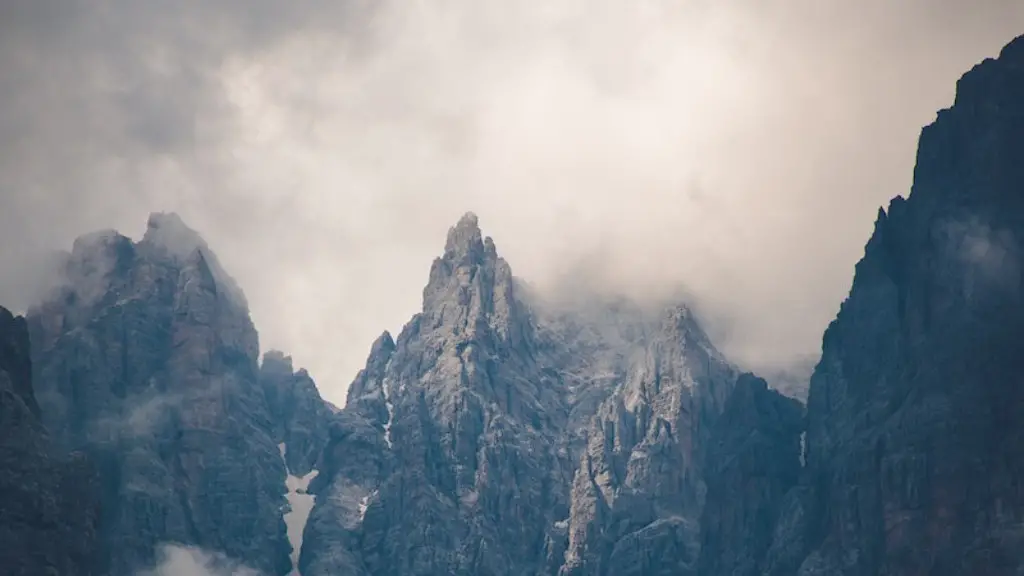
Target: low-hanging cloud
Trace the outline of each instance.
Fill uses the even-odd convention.
[[[174,544],[164,544],[157,552],[157,563],[154,568],[141,572],[136,576],[262,576],[260,573],[220,554],[209,552],[199,548]]]
[[[247,294],[263,344],[288,350],[338,403],[378,332],[396,328],[416,310],[430,261],[441,250],[445,231],[465,210],[474,210],[516,272],[542,289],[562,286],[571,270],[611,291],[658,299],[683,287],[713,324],[712,332],[737,361],[766,372],[786,372],[815,354],[824,328],[846,291],[878,206],[909,189],[918,130],[951,102],[956,77],[1024,30],[1024,5],[1017,0],[795,1],[621,0],[420,0],[413,2],[227,0],[168,4],[154,0],[13,0],[0,6],[0,247],[0,302],[24,309],[37,292],[43,256],[86,231],[113,227],[136,237],[150,211],[175,210],[200,231]]]

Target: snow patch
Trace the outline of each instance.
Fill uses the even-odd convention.
[[[806,430],[800,434],[800,453],[799,455],[801,466],[806,466],[805,458],[806,444]]]
[[[385,436],[385,440],[390,450],[393,446],[393,442],[391,436],[391,430],[394,419],[394,405],[391,399],[391,381],[389,377],[385,376],[382,383],[382,390],[388,414],[388,419],[384,426]],[[385,374],[390,365],[390,360],[388,364],[385,368]]]
[[[369,506],[369,502],[376,496],[377,490],[373,491],[362,498],[359,504],[359,513],[360,521],[365,520],[365,515],[367,511]]]
[[[315,497],[307,492],[309,484],[318,474],[318,470],[313,470],[301,477],[293,475],[288,469],[286,459],[287,449],[285,443],[280,443],[278,447],[287,472],[285,483],[287,491],[286,497],[288,504],[287,511],[283,514],[283,519],[286,525],[288,538],[292,547],[291,558],[293,567],[290,576],[301,576],[298,570],[298,562],[302,544],[303,533],[313,507],[315,503]]]

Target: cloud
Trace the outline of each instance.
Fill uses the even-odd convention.
[[[993,227],[976,215],[965,220],[946,222],[940,229],[948,246],[946,253],[952,257],[952,277],[962,282],[964,297],[974,305],[995,304],[1006,301],[1006,296],[1012,297],[1019,293],[1021,282],[1021,271],[1018,265],[1019,246],[1014,234],[1009,229]]]
[[[242,565],[222,555],[205,551],[199,548],[172,544],[164,544],[159,550],[157,556],[157,566],[153,569],[141,572],[136,576],[261,576],[258,572]]]
[[[328,398],[338,403],[378,332],[399,327],[417,308],[431,260],[442,248],[445,231],[465,210],[473,210],[517,273],[543,289],[564,285],[566,272],[583,270],[607,289],[655,299],[685,288],[712,324],[710,330],[733,358],[757,370],[783,372],[807,362],[848,287],[878,206],[909,189],[918,130],[951,102],[956,77],[1024,29],[1024,5],[1016,0],[905,0],[756,2],[752,0],[549,0],[298,1],[190,0],[171,6],[156,0],[13,0],[0,6],[0,270],[0,301],[24,309],[38,292],[42,255],[93,229],[116,228],[136,238],[150,211],[175,210],[200,231],[247,294],[264,345],[287,350],[312,372]]]

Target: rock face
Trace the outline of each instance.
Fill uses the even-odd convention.
[[[760,568],[771,544],[783,497],[796,485],[801,469],[801,436],[803,429],[803,406],[798,402],[769,389],[765,381],[750,374],[744,374],[739,378],[713,431],[706,455],[705,475],[707,486],[706,502],[701,518],[701,546],[698,573],[702,576],[761,576]]]
[[[163,542],[190,545],[225,554],[267,574],[283,574],[292,569],[283,515],[286,471],[274,436],[280,428],[262,390],[273,385],[259,375],[257,334],[250,321],[244,296],[199,236],[172,214],[152,215],[145,236],[138,244],[116,233],[98,233],[77,240],[65,266],[66,283],[28,315],[33,342],[33,365],[44,421],[62,448],[85,450],[97,464],[101,475],[103,510],[100,532],[106,554],[103,569],[114,575],[130,575],[154,562],[155,548]],[[309,466],[308,450],[299,449],[301,466]],[[293,397],[289,415],[305,403]]]
[[[497,256],[493,242],[482,238],[475,216],[467,215],[449,233],[444,256],[434,261],[423,297],[423,311],[409,322],[396,342],[386,333],[374,345],[366,367],[350,388],[348,401],[324,458],[323,483],[314,487],[318,495],[303,550],[302,571],[307,576],[322,574],[521,574],[536,571],[546,527],[555,522],[559,504],[564,502],[562,468],[554,447],[566,413],[557,375],[545,370],[529,310],[520,298],[508,264]]]
[[[600,407],[590,426],[587,446],[573,480],[566,555],[560,575],[692,574],[698,551],[698,522],[704,498],[703,468],[704,450],[713,427],[734,384],[737,371],[716,351],[687,308],[675,307],[664,316],[658,328],[646,337],[643,351],[635,356],[627,378]]]
[[[32,385],[28,330],[24,319],[0,307],[0,544],[0,565],[4,574],[12,576],[82,576],[98,574],[99,483],[96,471],[82,454],[76,453],[65,459],[53,456],[51,442],[42,425]]]
[[[1024,260],[1024,37],[1006,46],[998,58],[986,60],[959,80],[955,104],[922,132],[912,192],[907,199],[897,198],[879,216],[847,299],[824,335],[823,356],[813,375],[809,394],[806,467],[799,483],[782,501],[783,512],[762,573],[778,576],[1024,574],[1024,449],[1024,284]]]
[[[285,461],[290,474],[302,477],[314,470],[329,436],[329,429],[335,413],[322,398],[314,382],[306,370],[302,369],[295,371],[290,357],[279,351],[270,351],[265,354],[260,368],[259,381],[266,399],[272,423],[272,436],[275,442],[286,447]]]
[[[435,261],[423,297],[423,310],[407,324],[396,341],[386,332],[373,345],[365,368],[350,386],[347,404],[332,427],[320,474],[311,487],[318,497],[306,533],[300,565],[304,575],[337,574],[393,575],[432,574],[592,574],[669,573],[695,562],[696,526],[703,494],[701,447],[735,380],[735,370],[716,352],[687,309],[678,306],[655,316],[616,302],[593,310],[552,313],[536,303],[478,227],[476,217],[468,213],[449,233],[444,255]]]

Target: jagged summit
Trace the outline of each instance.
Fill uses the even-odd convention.
[[[472,212],[466,212],[458,221],[455,225],[450,228],[447,237],[445,252],[448,253],[471,249],[482,243],[482,234],[479,225],[479,220],[476,214]]]
[[[396,346],[393,338],[389,331],[385,330],[373,343],[371,347],[371,356],[378,355],[382,353],[389,353]]]
[[[469,211],[449,230],[443,256],[433,261],[428,282],[423,291],[423,313],[433,318],[431,324],[440,326],[445,324],[475,327],[481,322],[495,326],[501,332],[507,332],[509,320],[515,322],[519,307],[511,269],[506,261],[498,256],[494,243],[489,237],[483,238],[476,215]],[[463,329],[457,328],[454,333],[460,333]]]
[[[493,258],[497,257],[493,240],[489,237],[483,237],[479,224],[479,220],[476,214],[472,212],[466,212],[448,232],[443,259],[455,262],[479,262],[488,257]]]
[[[82,302],[96,302],[111,289],[122,293],[129,283],[129,277],[140,270],[137,264],[144,262],[177,268],[185,273],[196,275],[200,282],[226,297],[229,301],[243,309],[248,307],[244,293],[236,282],[225,270],[217,257],[199,233],[185,223],[176,212],[155,212],[148,217],[146,233],[138,243],[111,228],[81,235],[74,242],[72,250],[65,260],[64,276],[58,286],[71,288]],[[134,280],[145,284],[143,277]]]

